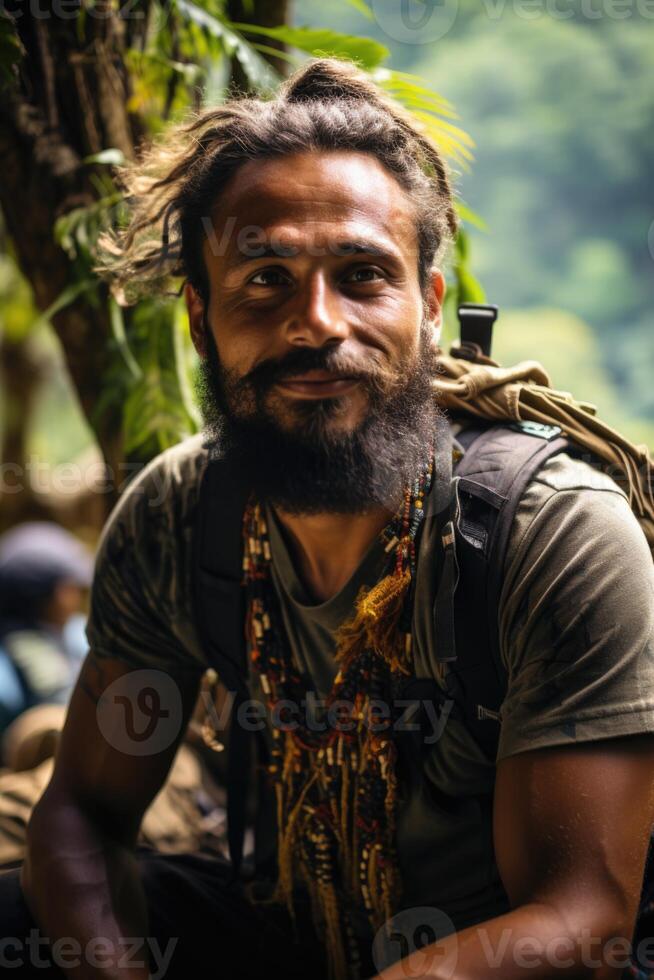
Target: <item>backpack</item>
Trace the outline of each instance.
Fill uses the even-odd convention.
[[[465,451],[443,484],[451,489],[436,517],[443,546],[434,611],[439,661],[444,667],[445,688],[434,679],[411,678],[402,695],[420,702],[431,700],[439,710],[447,702],[449,713],[463,721],[489,759],[495,760],[500,732],[499,713],[507,688],[507,676],[500,654],[498,614],[504,559],[516,510],[525,489],[548,459],[563,451],[602,466],[616,457],[623,463],[630,500],[650,543],[654,547],[654,500],[650,501],[654,465],[643,447],[633,447],[593,417],[592,410],[549,388],[549,380],[540,365],[521,365],[516,369],[501,369],[490,357],[492,328],[498,307],[466,303],[458,308],[462,339],[449,358],[480,366],[480,389],[498,376],[501,382],[488,387],[492,394],[530,376],[528,396],[536,401],[535,418],[504,418],[491,398],[472,390],[469,407],[456,384],[456,364],[442,384],[445,407],[467,411],[467,424],[456,438]],[[200,488],[193,539],[193,596],[195,621],[209,661],[233,697],[227,766],[228,847],[235,877],[241,868],[254,735],[233,722],[242,703],[249,698],[247,658],[244,635],[245,600],[242,585],[242,517],[248,494],[227,457],[210,460]],[[654,851],[650,847],[638,921],[639,928],[649,928],[648,916],[654,918]],[[552,399],[564,425],[549,422],[536,395],[543,391],[546,405]],[[635,475],[639,480],[645,475],[645,493],[635,479],[629,449],[639,461],[643,452],[648,467]],[[410,735],[409,754],[418,759],[423,742],[420,729]],[[591,437],[569,438],[568,431],[578,437],[585,420],[582,412],[594,420]],[[266,766],[259,765],[258,801],[265,801]],[[272,816],[266,806],[257,808],[257,826]],[[264,739],[258,735],[259,760],[265,762],[267,749]],[[484,611],[476,617],[466,614],[471,608]],[[634,967],[633,977],[650,976]],[[453,458],[449,445],[441,458]],[[481,402],[490,417],[484,417],[478,406]],[[591,452],[601,448],[602,457]],[[565,411],[571,409],[572,423]]]

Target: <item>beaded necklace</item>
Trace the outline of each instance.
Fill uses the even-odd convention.
[[[398,792],[392,710],[402,681],[412,670],[411,626],[417,538],[433,476],[433,448],[412,484],[405,488],[403,503],[381,534],[388,560],[379,582],[368,590],[363,586],[356,600],[354,617],[337,631],[335,659],[339,668],[326,702],[326,723],[312,724],[291,708],[305,704],[307,692],[286,640],[278,597],[271,578],[271,548],[261,503],[251,498],[244,514],[244,582],[247,592],[246,636],[250,659],[274,718],[270,772],[276,795],[278,835],[278,877],[275,900],[286,904],[293,919],[295,894],[302,890],[309,893],[314,921],[328,953],[330,980],[353,980],[359,976],[359,950],[352,923],[362,908],[374,932],[393,915],[401,888],[395,842],[395,816]]]

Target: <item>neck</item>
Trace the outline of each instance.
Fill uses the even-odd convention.
[[[365,514],[336,514],[324,513],[308,515],[291,515],[278,508],[273,509],[280,523],[286,532],[298,573],[308,591],[317,602],[324,602],[331,598],[344,586],[360,563],[375,538],[392,518],[394,513],[383,506],[379,506]]]

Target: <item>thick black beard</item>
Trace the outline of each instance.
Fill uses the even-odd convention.
[[[369,400],[365,419],[353,432],[330,431],[329,426],[342,410],[343,400],[337,397],[293,402],[294,424],[290,429],[282,426],[265,402],[275,381],[306,370],[344,368],[328,348],[298,348],[279,363],[265,362],[243,379],[231,378],[221,365],[213,337],[207,328],[207,356],[201,360],[197,389],[207,439],[216,453],[233,457],[243,478],[260,500],[268,502],[290,514],[307,515],[320,513],[363,514],[380,505],[392,511],[399,506],[405,486],[414,479],[433,448],[446,418],[435,402],[432,383],[438,371],[437,356],[424,323],[416,361],[391,385],[372,372],[360,378]]]

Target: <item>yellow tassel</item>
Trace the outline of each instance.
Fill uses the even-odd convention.
[[[305,797],[318,777],[318,771],[314,771],[307,781],[286,820],[285,826],[281,829],[278,856],[279,872],[276,890],[276,894],[286,905],[294,919],[293,897],[294,861],[296,845],[302,840],[303,833],[302,818]],[[291,738],[287,736],[287,755],[289,755],[292,744]]]
[[[411,578],[410,570],[406,569],[399,575],[388,575],[370,590],[361,589],[356,601],[356,613],[353,619],[338,630],[335,635],[337,650],[336,657],[340,666],[340,671],[344,673],[348,665],[366,650],[371,648],[388,663],[391,668],[408,674],[410,670],[403,637],[397,626]]]
[[[346,953],[343,941],[343,935],[337,897],[333,885],[321,884],[320,889],[321,904],[325,921],[325,945],[327,950],[329,975],[330,980],[348,980],[348,970]]]
[[[350,848],[350,838],[348,825],[349,811],[350,772],[348,765],[343,765],[341,771],[340,829],[341,837],[341,843],[343,858],[343,865],[345,869],[351,867],[352,856]],[[339,741],[339,749],[342,743],[342,735]]]

